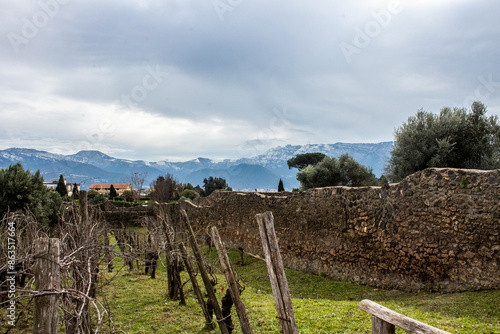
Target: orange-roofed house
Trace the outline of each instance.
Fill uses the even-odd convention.
[[[111,185],[114,187],[119,196],[123,194],[124,191],[131,191],[131,184],[126,184],[115,183],[111,184],[92,184],[89,188],[89,190],[93,190],[96,191],[101,194],[109,194]]]

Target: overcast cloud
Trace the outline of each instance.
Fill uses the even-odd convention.
[[[488,105],[489,113],[500,115],[500,20],[500,2],[491,0],[345,1],[176,0],[62,0],[16,1],[0,0],[0,148],[25,147],[66,154],[95,148],[116,157],[149,160],[187,160],[200,156],[218,159],[257,155],[274,146],[292,144],[351,142],[376,142],[393,140],[393,130],[419,109],[436,112],[443,106],[469,106],[476,99]]]

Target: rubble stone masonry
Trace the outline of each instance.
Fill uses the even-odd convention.
[[[336,187],[318,188],[296,193],[265,193],[219,192],[201,200],[195,205],[184,204],[191,221],[196,227],[205,229],[210,225],[217,226],[222,238],[229,247],[242,247],[246,252],[262,255],[262,246],[255,217],[257,213],[272,211],[275,219],[275,227],[284,263],[287,267],[328,276],[338,280],[347,280],[378,287],[403,289],[412,291],[425,290],[448,292],[500,288],[500,171],[461,170],[457,169],[428,169],[409,176],[399,183],[378,187]]]

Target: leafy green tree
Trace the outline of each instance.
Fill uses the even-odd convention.
[[[278,186],[278,192],[280,192],[285,191],[282,179],[280,178]]]
[[[203,180],[204,184],[204,196],[208,196],[213,192],[216,190],[223,190],[232,191],[232,188],[228,186],[228,185],[225,179],[220,177],[215,177],[210,176],[208,179],[206,178]]]
[[[99,205],[105,203],[108,197],[104,194],[99,194],[99,193],[94,197],[92,197],[92,198],[88,200],[91,205]]]
[[[63,198],[68,195],[68,193],[64,179],[63,175],[61,174],[56,188],[56,192],[59,193],[62,198]]]
[[[54,223],[57,219],[57,212],[59,211],[62,201],[61,197],[54,192],[49,192],[43,184],[43,178],[38,170],[33,175],[29,170],[25,170],[19,162],[6,169],[0,169],[0,217],[3,217],[7,212],[11,212],[28,210],[40,221],[47,223]]]
[[[293,168],[297,168],[300,170],[308,166],[309,165],[315,166],[320,162],[326,157],[327,157],[325,154],[321,153],[317,152],[319,153],[311,153],[299,154],[295,157],[288,160],[287,163],[289,169]]]
[[[13,165],[10,165],[8,169],[0,169],[0,190],[1,194],[0,199],[0,213],[2,216],[8,211],[14,212],[19,210],[28,209],[32,211],[36,210],[40,208],[44,197],[47,191],[43,184],[43,177],[42,179],[39,169],[33,176],[29,170],[25,170],[19,162]]]
[[[107,199],[109,197],[104,194],[101,194],[98,192],[94,190],[90,190],[87,194],[87,197],[89,204],[94,205],[96,205],[103,204]]]
[[[301,190],[317,187],[338,186],[362,186],[377,185],[377,179],[370,169],[365,166],[360,164],[346,153],[337,158],[326,157],[315,166],[309,165],[306,167],[301,169],[297,175],[297,179],[301,184]]]
[[[472,104],[470,112],[463,108],[443,108],[438,115],[427,112],[421,109],[415,115],[408,118],[407,122],[396,130],[394,144],[388,164],[385,169],[388,178],[392,181],[396,182],[413,173],[429,167],[443,167],[489,169],[495,169],[500,168],[500,127],[497,116],[486,117],[487,108],[482,103],[477,101]]]
[[[197,192],[201,197],[204,197],[205,196],[205,192],[203,188],[199,185],[198,185],[192,189]]]
[[[381,175],[379,179],[378,180],[379,185],[383,186],[384,185],[389,183],[389,181],[385,175]]]
[[[116,190],[112,184],[110,186],[109,198],[111,199],[115,199],[114,198],[118,197],[118,194]]]
[[[52,191],[48,191],[45,196],[42,205],[43,209],[42,210],[42,220],[52,226],[59,220],[59,214],[61,210],[63,199],[57,192]]]
[[[96,192],[98,191],[92,189],[87,192],[87,198],[89,201],[93,199],[98,196],[99,196],[99,192]]]

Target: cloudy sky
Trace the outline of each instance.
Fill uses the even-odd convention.
[[[419,109],[436,112],[443,106],[469,106],[476,99],[488,105],[489,113],[500,115],[500,1],[487,0],[313,1],[283,0],[60,0],[22,1],[0,0],[0,148],[25,147],[65,154],[91,149],[100,150],[116,157],[154,161],[165,159],[176,161],[202,156],[217,159],[257,155],[269,148],[281,145],[346,142],[376,142],[392,140],[394,130]]]

